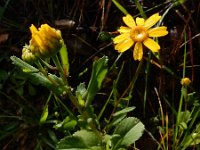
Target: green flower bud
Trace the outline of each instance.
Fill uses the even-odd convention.
[[[37,60],[37,58],[31,51],[29,46],[27,45],[25,45],[22,50],[22,59],[27,62],[31,64]]]

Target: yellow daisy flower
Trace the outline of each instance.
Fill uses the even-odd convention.
[[[30,30],[32,34],[32,37],[30,41],[30,48],[32,53],[38,57],[40,57],[45,58],[56,54],[60,49],[62,45],[62,41],[63,41],[60,30],[57,30],[51,27],[47,24],[43,24],[38,30],[34,25],[31,25]]]
[[[128,26],[121,26],[118,31],[119,31],[120,35],[116,36],[113,40],[114,44],[116,44],[115,46],[115,50],[117,50],[119,52],[123,52],[127,50],[133,46],[134,44],[133,55],[134,60],[141,60],[143,56],[143,48],[142,44],[144,45],[153,52],[157,52],[160,50],[160,46],[152,39],[150,38],[155,37],[159,37],[164,36],[168,34],[167,27],[163,26],[159,27],[151,28],[153,26],[160,20],[161,16],[157,13],[147,18],[149,19],[145,20],[142,18],[137,17],[135,21],[131,15],[129,15],[129,14],[124,17],[123,18],[124,23]]]

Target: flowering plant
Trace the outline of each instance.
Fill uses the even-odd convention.
[[[143,18],[138,17],[134,18],[116,1],[112,1],[125,15],[122,19],[125,25],[120,27],[117,31],[118,35],[112,39],[110,33],[105,32],[104,35],[109,35],[110,45],[114,44],[114,49],[120,53],[112,65],[108,56],[104,56],[95,60],[90,69],[88,82],[72,83],[71,78],[74,74],[70,74],[71,64],[68,58],[68,50],[60,30],[53,28],[47,24],[43,24],[39,27],[32,25],[30,27],[31,37],[28,44],[23,47],[21,59],[15,56],[10,57],[14,64],[20,68],[20,75],[24,77],[35,84],[39,84],[49,89],[49,94],[40,117],[35,119],[40,131],[47,127],[48,135],[52,140],[53,144],[44,138],[42,140],[55,149],[62,150],[120,150],[131,149],[135,148],[135,142],[142,137],[144,130],[149,135],[159,148],[168,150],[169,145],[171,149],[185,149],[189,146],[199,144],[199,130],[200,125],[198,123],[196,129],[192,128],[200,111],[195,103],[191,114],[187,109],[183,110],[183,99],[187,104],[195,94],[188,93],[187,88],[193,83],[190,79],[185,77],[185,69],[183,72],[183,76],[180,82],[182,86],[181,91],[181,96],[177,113],[175,109],[173,111],[176,124],[168,124],[168,113],[164,116],[160,99],[156,86],[154,89],[160,105],[159,111],[160,123],[162,120],[162,126],[159,126],[159,133],[161,137],[160,143],[146,130],[144,125],[138,118],[134,117],[130,114],[135,108],[132,104],[133,92],[134,87],[142,68],[143,58],[145,54],[145,48],[156,54],[161,48],[156,38],[168,35],[167,26],[160,26],[162,17],[157,12],[145,20],[144,11],[138,5],[139,1],[135,1],[140,13]],[[135,73],[131,81],[127,80],[129,84],[122,94],[119,92],[119,87],[121,91],[121,86],[118,87],[124,66],[124,62],[118,69],[116,64],[122,53],[129,49],[133,50],[133,59],[140,61],[138,65]],[[149,92],[148,83],[150,63],[151,63],[173,75],[175,74],[167,67],[151,60],[151,55],[149,55],[145,72],[145,78],[144,97],[142,97],[144,115],[145,117],[145,107],[148,96],[147,92]],[[99,93],[108,79],[112,84],[105,93],[103,98],[99,98]],[[186,49],[184,55],[184,70],[186,61]],[[112,73],[119,69],[117,76]],[[74,77],[82,76],[83,72]],[[110,81],[110,74],[114,75]],[[103,34],[99,34],[98,38],[102,37]],[[173,136],[173,139],[168,139],[171,135]],[[41,98],[44,93],[40,93]],[[172,126],[170,130],[168,126]],[[142,95],[140,91],[139,95]]]
[[[48,122],[54,122],[53,129],[63,131],[64,133],[69,132],[66,136],[57,143],[57,149],[89,149],[100,150],[104,149],[108,150],[110,149],[115,150],[128,148],[132,144],[142,136],[144,129],[143,123],[138,119],[134,117],[127,117],[127,113],[133,111],[135,107],[126,107],[119,109],[117,105],[114,107],[118,111],[114,111],[108,120],[106,125],[101,123],[100,122],[110,98],[106,102],[100,112],[95,112],[95,108],[94,104],[97,99],[95,99],[96,94],[101,88],[104,80],[109,71],[108,64],[108,57],[104,56],[93,63],[91,76],[87,88],[84,83],[80,83],[77,87],[71,87],[68,82],[69,66],[67,49],[61,35],[60,31],[53,28],[46,24],[44,24],[38,29],[32,24],[30,28],[32,35],[29,45],[25,45],[22,51],[22,59],[12,56],[11,58],[14,64],[20,67],[29,79],[48,88],[55,97],[56,101],[60,101],[66,110],[65,116],[63,120],[55,119],[50,119],[49,117],[48,105],[49,101],[47,101],[40,119],[40,125],[43,125]],[[70,100],[72,107],[63,104],[62,101],[63,100]],[[56,68],[58,75],[56,72],[52,74],[52,68]],[[54,61],[52,65],[49,60],[49,59]],[[60,57],[57,57],[58,53],[60,53]],[[62,114],[55,113],[59,116]],[[127,127],[123,125],[127,123]]]

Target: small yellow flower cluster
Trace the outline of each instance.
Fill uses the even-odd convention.
[[[134,44],[133,55],[134,60],[141,60],[143,56],[143,48],[142,44],[143,44],[153,52],[158,52],[160,48],[160,47],[155,41],[150,38],[153,37],[159,37],[164,36],[168,34],[167,27],[163,26],[159,27],[151,28],[153,26],[160,20],[161,16],[157,13],[147,18],[149,19],[145,20],[142,18],[137,17],[136,20],[136,22],[130,14],[126,15],[123,19],[124,23],[128,26],[121,26],[118,31],[119,31],[120,35],[119,35],[113,39],[114,44],[116,44],[115,46],[115,50],[117,50],[119,52],[123,52],[127,50],[133,46]]]
[[[46,58],[50,57],[54,55],[61,49],[63,40],[61,34],[60,30],[57,30],[53,28],[46,24],[44,24],[38,29],[33,25],[31,25],[30,29],[32,36],[31,40],[29,41],[28,50],[25,48],[23,49],[22,54],[22,59],[25,59],[23,60],[28,61],[29,57],[27,56],[31,56],[30,58],[30,59],[34,58],[32,56],[33,55],[39,58]],[[31,54],[32,52],[32,55]]]

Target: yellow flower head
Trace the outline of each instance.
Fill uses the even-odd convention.
[[[123,18],[124,23],[128,26],[121,26],[118,31],[119,31],[120,35],[119,35],[113,39],[114,44],[116,44],[115,46],[115,50],[117,50],[119,52],[123,52],[127,50],[133,46],[134,44],[133,55],[134,60],[141,60],[143,56],[143,48],[142,44],[143,44],[149,49],[153,52],[157,52],[160,50],[160,46],[153,40],[152,41],[151,37],[159,37],[164,36],[168,34],[167,27],[163,26],[159,27],[151,28],[153,26],[160,20],[161,16],[157,13],[147,18],[149,19],[145,20],[142,18],[137,17],[135,21],[131,15],[129,15],[129,14],[124,17]]]
[[[191,80],[189,78],[185,77],[186,78],[182,78],[181,81],[181,85],[186,86],[188,86],[191,82]]]
[[[31,25],[30,30],[32,34],[32,38],[30,41],[30,46],[32,53],[38,57],[40,57],[45,58],[56,54],[60,49],[62,45],[62,38],[61,33],[60,31],[53,28],[46,24],[44,24],[38,29],[33,25]]]

